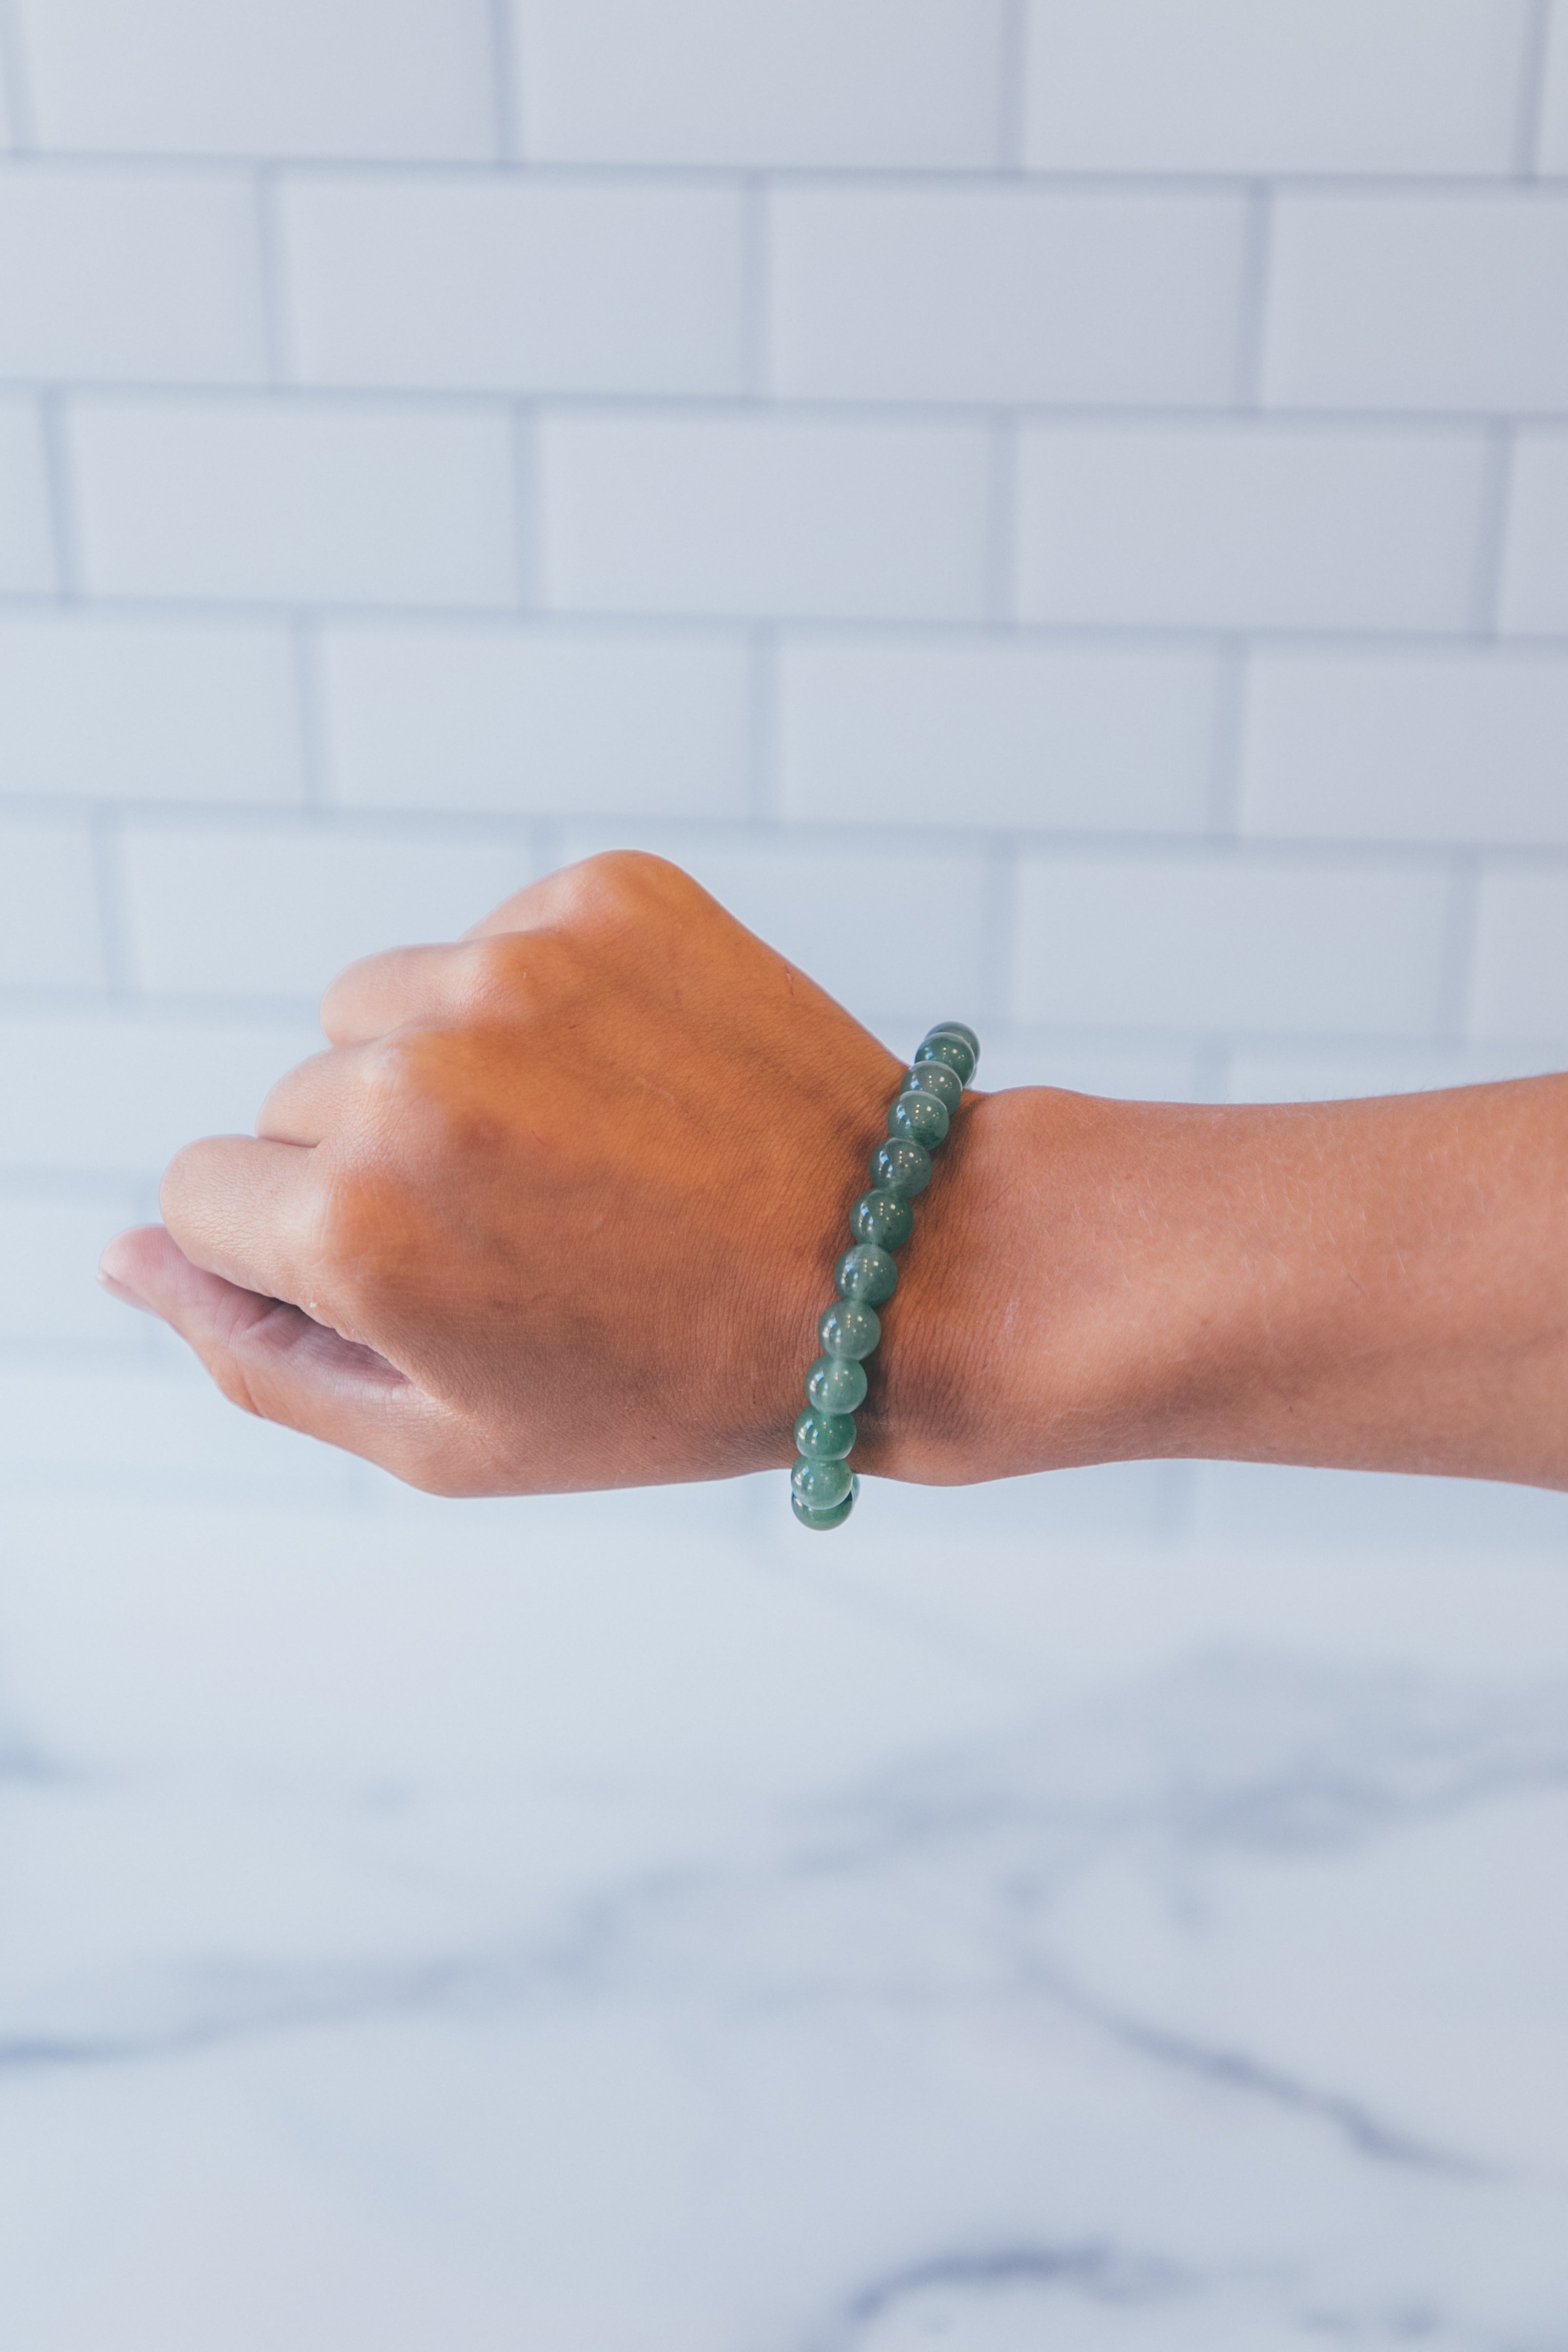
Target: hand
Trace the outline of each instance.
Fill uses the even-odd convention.
[[[613,854],[564,871],[514,896],[460,944],[403,949],[352,966],[329,989],[321,1016],[331,1046],[281,1080],[264,1104],[255,1138],[210,1138],[180,1152],[162,1187],[164,1225],[120,1236],[102,1264],[109,1287],[169,1320],[237,1404],[368,1457],[416,1486],[444,1494],[504,1494],[716,1477],[785,1462],[819,1313],[900,1066],[852,1017],[670,865],[638,854]],[[879,1455],[875,1388],[858,1462]]]

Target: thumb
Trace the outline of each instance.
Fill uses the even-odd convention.
[[[164,1320],[190,1345],[226,1397],[245,1410],[370,1459],[416,1486],[440,1484],[422,1472],[452,1445],[448,1413],[386,1358],[317,1322],[294,1306],[251,1292],[193,1265],[162,1225],[127,1231],[110,1243],[100,1262],[100,1281],[114,1296]]]

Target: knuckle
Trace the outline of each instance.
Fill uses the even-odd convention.
[[[665,913],[691,908],[707,896],[684,870],[655,854],[634,849],[602,852],[565,869],[551,879],[550,919],[561,929],[616,930],[640,924]]]
[[[304,1059],[273,1083],[263,1100],[257,1116],[256,1131],[258,1136],[266,1136],[276,1127],[287,1119],[288,1112],[302,1091],[309,1089],[330,1066],[332,1049],[329,1048]]]
[[[586,904],[596,912],[610,915],[637,915],[682,897],[699,895],[698,887],[683,870],[663,857],[646,851],[626,850],[601,853],[573,871],[582,877],[580,886]]]
[[[414,1028],[394,1032],[360,1049],[353,1074],[354,1114],[351,1123],[362,1148],[388,1143],[410,1132],[423,1131],[438,1114],[453,1048],[452,1032]]]
[[[336,1182],[322,1187],[312,1207],[310,1255],[316,1265],[329,1271],[335,1280],[346,1279],[361,1256],[367,1223],[361,1188]]]
[[[329,983],[321,999],[320,1016],[323,1028],[331,1034],[337,1016],[346,1011],[375,982],[388,960],[384,952],[353,961],[342,969]]]
[[[537,933],[504,932],[483,936],[466,944],[462,1008],[467,1013],[477,1014],[512,1011],[546,954]]]
[[[212,1166],[216,1139],[200,1139],[183,1147],[169,1162],[160,1182],[160,1212],[172,1232],[208,1190],[208,1178]]]

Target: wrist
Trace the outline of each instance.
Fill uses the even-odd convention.
[[[860,1467],[921,1483],[962,1483],[1093,1463],[1203,1452],[1247,1387],[1242,1328],[1246,1315],[1221,1221],[1211,1250],[1206,1190],[1221,1149],[1224,1113],[1105,1100],[1047,1087],[977,1096],[963,1105],[921,1211],[896,1297],[883,1316],[886,1337],[863,1418]]]
[[[1126,1108],[1051,1089],[1029,1088],[966,1097],[936,1161],[933,1181],[916,1204],[916,1233],[900,1257],[900,1287],[883,1313],[884,1339],[874,1360],[857,1453],[859,1466],[877,1475],[933,1484],[965,1483],[1102,1456],[1100,1432],[1106,1414],[1090,1399],[1104,1379],[1068,1335],[1073,1325],[1095,1326],[1091,1294],[1107,1281],[1104,1259],[1087,1243],[1086,1223],[1101,1226],[1106,1187],[1100,1173],[1124,1149],[1118,1115]]]

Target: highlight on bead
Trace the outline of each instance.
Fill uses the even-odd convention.
[[[863,1360],[879,1346],[882,1330],[876,1308],[892,1297],[899,1276],[892,1254],[910,1239],[916,1219],[911,1201],[931,1181],[933,1152],[940,1150],[979,1061],[979,1037],[965,1024],[943,1021],[923,1038],[887,1113],[885,1139],[872,1149],[869,1188],[854,1202],[848,1218],[851,1244],[833,1267],[837,1297],[822,1312],[816,1328],[821,1352],[805,1377],[806,1405],[794,1424],[796,1456],[791,1474],[791,1509],[799,1523],[814,1532],[842,1526],[853,1509],[861,1484],[847,1460],[857,1437],[854,1415],[868,1392]]]

